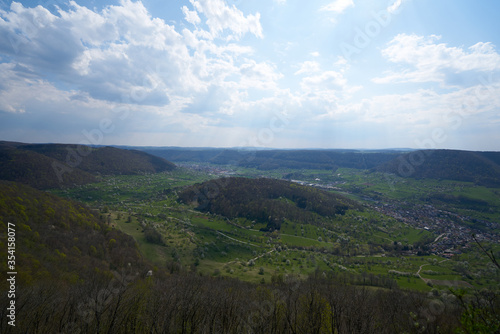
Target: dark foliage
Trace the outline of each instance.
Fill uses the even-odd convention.
[[[125,150],[109,147],[95,148],[79,145],[51,144],[26,144],[3,142],[0,145],[0,179],[19,182],[29,185],[38,189],[45,189],[86,184],[97,181],[95,176],[101,174],[108,175],[123,174],[154,173],[173,170],[175,165],[161,158],[139,151]]]
[[[375,168],[376,171],[395,174],[404,177],[421,178],[444,179],[470,182],[474,182],[481,185],[495,187],[500,185],[500,152],[478,152],[447,150],[424,150],[422,151],[416,151],[402,155],[395,159]]]
[[[80,185],[95,182],[96,178],[91,174],[78,169],[71,169],[71,172],[60,173],[61,180],[58,176],[57,171],[54,167],[55,163],[60,164],[59,161],[35,152],[17,149],[9,147],[0,147],[0,179],[5,180],[14,181],[26,184],[39,189],[57,188],[63,185],[67,186]]]
[[[285,219],[307,223],[314,223],[319,220],[319,216],[328,216],[332,217],[338,214],[343,215],[348,210],[354,208],[360,209],[359,204],[342,196],[313,188],[303,186],[286,181],[263,178],[258,179],[238,178],[226,178],[206,182],[189,187],[179,194],[179,200],[188,204],[193,203],[200,211],[215,213],[230,218],[242,217],[267,224],[267,230],[280,229],[282,223]]]
[[[229,333],[413,333],[455,333],[460,327],[460,317],[462,308],[456,300],[428,296],[422,293],[388,289],[369,289],[357,287],[341,282],[337,276],[324,277],[319,273],[304,281],[298,281],[290,277],[272,284],[254,285],[230,279],[203,277],[185,274],[167,275],[157,272],[150,278],[137,278],[125,285],[116,284],[110,287],[111,280],[98,277],[83,283],[68,285],[39,284],[25,289],[18,299],[18,304],[25,306],[18,310],[16,327],[8,327],[3,313],[0,325],[3,333]],[[6,299],[3,294],[0,298],[1,313],[5,312]],[[492,302],[493,311],[498,313],[498,302]],[[471,319],[476,323],[481,320]]]
[[[465,207],[471,210],[479,211],[483,211],[489,209],[489,203],[485,201],[476,199],[469,198],[465,196],[461,195],[457,196],[450,194],[437,193],[421,199],[433,203],[443,203]]]
[[[164,245],[164,241],[162,236],[160,232],[159,232],[154,228],[149,227],[144,230],[144,234],[146,241],[153,244]]]
[[[136,150],[126,150],[110,147],[93,148],[80,145],[52,144],[38,144],[34,145],[24,145],[19,148],[36,152],[64,162],[73,161],[79,169],[95,174],[98,173],[107,175],[118,174],[136,174],[142,172],[154,173],[159,172],[173,170],[175,165],[161,158]],[[76,155],[80,155],[80,160]]]
[[[211,161],[215,157],[221,153],[224,149],[214,149],[210,148],[204,149],[177,148],[176,148],[146,148],[141,150],[145,152],[165,159],[170,161],[179,162],[194,162],[198,163]]]

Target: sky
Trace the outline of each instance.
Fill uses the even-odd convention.
[[[390,148],[435,148],[500,151],[500,22],[497,17],[500,10],[500,2],[493,0],[309,0],[145,0],[141,1],[57,0],[10,1],[0,0],[0,140],[40,143],[71,143],[108,145],[207,147],[341,148],[375,149]]]

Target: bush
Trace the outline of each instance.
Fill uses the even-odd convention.
[[[165,245],[162,235],[155,229],[151,227],[147,227],[144,232],[146,241],[149,243],[161,245]]]

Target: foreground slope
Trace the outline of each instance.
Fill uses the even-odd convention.
[[[15,229],[16,253],[16,266],[19,282],[29,284],[39,280],[50,280],[76,283],[80,279],[86,279],[92,276],[96,270],[105,272],[112,268],[126,267],[130,262],[137,268],[143,265],[133,238],[110,227],[87,208],[78,203],[60,198],[18,183],[4,181],[0,181],[0,244],[6,248],[7,240],[7,227]],[[0,265],[3,272],[8,272],[5,260]]]

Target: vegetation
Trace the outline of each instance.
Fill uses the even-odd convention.
[[[26,145],[18,147],[20,149],[33,151],[66,163],[71,166],[70,162],[74,163],[78,169],[94,174],[112,175],[119,174],[156,173],[175,169],[175,165],[161,158],[136,150],[125,150],[112,147],[107,147],[91,148],[86,146],[78,145],[50,144],[37,144],[35,145]]]
[[[96,176],[78,169],[71,169],[71,172],[61,173],[59,179],[53,165],[61,162],[35,152],[20,150],[13,148],[0,146],[0,179],[5,180],[14,181],[30,185],[35,188],[42,189],[55,188],[64,185],[70,186],[79,185],[96,182]]]
[[[54,287],[50,285],[32,287],[23,294],[19,301],[29,307],[21,308],[18,315],[19,321],[14,329],[2,322],[2,333],[17,332],[63,333],[77,331],[84,333],[164,333],[168,332],[191,333],[205,332],[236,333],[254,332],[260,333],[452,333],[458,328],[467,329],[460,326],[461,305],[452,293],[440,293],[430,296],[426,294],[395,289],[366,289],[344,284],[342,277],[326,276],[318,273],[303,281],[290,277],[276,277],[272,283],[254,285],[231,279],[215,278],[184,274],[167,275],[155,272],[150,278],[135,278],[122,287],[119,282],[94,280],[80,285]]]
[[[494,222],[499,215],[498,189],[463,181],[405,178],[380,172],[347,168],[330,169],[256,168],[210,164],[145,173],[133,170],[135,163],[120,169],[100,170],[97,182],[43,192],[15,182],[0,181],[0,246],[6,250],[6,225],[11,223],[16,225],[17,319],[15,328],[7,325],[6,314],[9,300],[5,294],[0,297],[0,331],[8,333],[126,332],[143,333],[177,332],[372,333],[496,333],[500,327],[499,270],[500,244],[488,241],[499,232]],[[57,161],[69,146],[36,145],[34,150],[19,143],[4,144],[3,151],[43,157]],[[437,231],[444,223],[477,232],[478,236],[449,246],[455,255],[436,250],[441,241],[452,235]],[[121,155],[121,150],[110,149],[108,156]],[[7,272],[5,260],[0,269]],[[4,280],[2,290],[9,288]],[[239,175],[228,178],[219,175]],[[95,157],[92,164],[100,164]]]
[[[68,187],[96,182],[96,176],[101,175],[152,173],[173,170],[175,165],[165,160],[140,151],[125,150],[109,147],[95,148],[79,145],[47,144],[25,144],[0,142],[0,179],[24,183],[39,189],[46,189],[60,187]]]
[[[339,167],[363,169],[370,169],[393,159],[398,154],[392,151],[370,151],[366,152],[351,150],[260,150],[212,149],[189,149],[173,148],[163,149],[144,149],[148,153],[162,157],[171,161],[180,162],[208,162],[220,165],[236,165],[241,167],[254,168],[261,170],[269,170],[285,168],[300,169],[325,169],[334,170]]]
[[[133,239],[127,235],[111,227],[82,204],[70,201],[42,192],[21,184],[4,181],[0,181],[0,245],[3,249],[7,249],[7,227],[9,223],[15,225],[17,259],[16,268],[19,273],[18,278],[20,282],[29,286],[40,281],[62,280],[68,283],[75,283],[93,276],[96,271],[111,274],[110,270],[120,268],[127,267],[129,263],[138,270],[144,266],[141,257]],[[3,272],[7,272],[6,261],[2,261],[0,266]]]
[[[403,177],[440,179],[444,179],[468,182],[473,182],[479,185],[491,187],[500,187],[500,153],[496,152],[476,152],[449,150],[424,150],[404,154],[382,165],[377,166],[375,170],[382,172],[396,174]]]
[[[230,218],[244,217],[249,220],[254,220],[267,226],[261,230],[269,231],[279,230],[285,220],[310,224],[314,224],[320,217],[340,215],[344,215],[350,208],[362,209],[356,202],[335,194],[291,183],[286,181],[263,178],[258,179],[238,178],[228,178],[210,181],[189,187],[179,194],[179,200],[185,203],[195,203],[196,208],[205,212],[210,212]]]

